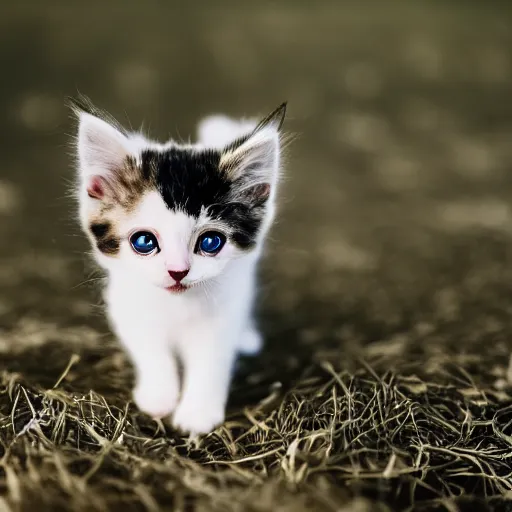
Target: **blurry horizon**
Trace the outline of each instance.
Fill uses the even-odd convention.
[[[305,2],[262,3],[234,7],[232,3],[204,4],[202,8],[130,2],[83,6],[33,3],[30,10],[10,3],[0,21],[0,59],[8,73],[0,85],[2,160],[0,198],[4,200],[2,238],[16,240],[16,246],[0,245],[0,259],[22,267],[9,273],[3,289],[10,290],[29,279],[35,295],[24,293],[22,302],[45,310],[44,291],[49,284],[39,260],[47,254],[63,275],[49,281],[63,293],[88,301],[95,295],[79,284],[88,279],[87,246],[74,216],[75,204],[66,197],[75,178],[72,147],[75,126],[64,100],[80,91],[127,127],[141,127],[155,139],[193,139],[199,119],[217,112],[236,117],[265,115],[283,101],[289,101],[285,129],[298,135],[289,147],[276,227],[272,233],[263,286],[279,291],[278,305],[324,294],[336,300],[345,286],[365,287],[369,279],[425,280],[427,287],[440,268],[453,265],[454,232],[472,246],[480,236],[495,237],[508,232],[512,223],[507,185],[511,162],[512,104],[509,99],[512,70],[512,9],[471,2],[364,3],[324,1],[312,8]],[[316,288],[296,294],[286,290],[285,280],[307,279],[309,267],[319,274]],[[57,307],[49,316],[62,317]],[[367,303],[366,291],[357,300]]]

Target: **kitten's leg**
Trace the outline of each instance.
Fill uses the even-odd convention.
[[[170,415],[175,408],[179,394],[179,381],[177,365],[174,357],[171,353],[164,333],[159,329],[143,321],[139,314],[136,318],[125,318],[121,321],[114,322],[114,329],[118,336],[121,343],[127,352],[135,368],[136,378],[136,383],[133,394],[134,400],[140,410],[156,419]]]
[[[155,419],[163,418],[172,414],[178,402],[179,390],[179,386],[178,371],[176,362],[169,352],[160,351],[156,351],[149,357],[141,352],[136,354],[133,358],[137,374],[137,381],[133,393],[134,400],[139,409]]]
[[[205,434],[210,432],[224,421],[226,404],[228,396],[233,366],[236,358],[237,349],[233,332],[222,332],[205,321],[204,325],[194,327],[184,336],[180,345],[180,354],[182,358],[185,373],[181,400],[175,412],[173,420],[174,426],[193,435]]]
[[[251,320],[247,327],[242,333],[237,347],[239,352],[244,355],[254,355],[258,354],[261,350],[263,345],[263,340],[262,336],[255,326]]]

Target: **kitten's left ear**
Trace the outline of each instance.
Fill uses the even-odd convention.
[[[81,171],[85,176],[93,174],[106,175],[122,168],[124,161],[130,154],[130,150],[128,141],[126,137],[112,126],[103,120],[86,113],[81,113],[79,119],[78,144],[78,153]]]
[[[260,122],[249,136],[233,143],[224,149],[220,162],[220,169],[235,186],[235,193],[239,199],[243,198],[253,203],[263,203],[268,199],[277,182],[280,159],[280,148],[281,128],[284,121],[286,110],[286,103],[284,103]]]
[[[82,186],[86,188],[89,197],[96,199],[101,199],[113,191],[114,185],[120,173],[124,168],[127,158],[133,157],[129,141],[123,129],[111,117],[95,108],[86,98],[82,97],[78,100],[70,100],[70,105],[78,119],[77,151],[79,168]]]

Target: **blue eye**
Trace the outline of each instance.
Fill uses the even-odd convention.
[[[144,231],[134,233],[130,238],[131,245],[135,252],[142,255],[148,255],[154,251],[159,249],[158,242],[156,237],[153,233]]]
[[[222,248],[226,241],[225,235],[217,232],[207,232],[199,237],[198,244],[198,250],[206,255],[214,255],[218,253]]]

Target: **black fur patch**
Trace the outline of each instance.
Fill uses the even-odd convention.
[[[180,148],[173,148],[164,152],[146,151],[142,155],[142,164],[141,169],[144,176],[149,178],[153,173],[153,179],[167,206],[171,210],[181,209],[189,215],[198,218],[202,207],[209,206],[218,202],[222,202],[229,193],[231,185],[218,170],[220,159],[220,153],[212,150],[199,152]]]
[[[107,255],[113,256],[117,254],[120,246],[120,242],[118,238],[112,234],[112,228],[111,224],[107,222],[95,223],[94,222],[90,224],[90,230],[96,240],[96,244],[98,249],[103,253]]]
[[[144,179],[154,182],[168,208],[172,210],[180,209],[190,216],[198,218],[201,212],[202,208],[206,208],[212,218],[226,223],[233,230],[232,241],[243,249],[249,249],[255,244],[263,213],[263,205],[258,203],[254,204],[249,201],[245,202],[232,202],[233,188],[237,184],[232,182],[219,169],[221,153],[213,150],[199,151],[176,147],[163,152],[147,150],[142,155],[141,172]]]
[[[96,238],[102,238],[110,231],[110,227],[111,227],[109,223],[92,223],[90,226],[91,231]]]
[[[253,207],[247,204],[241,203],[229,203],[212,205],[207,209],[211,217],[228,223],[233,230],[233,233],[231,237],[232,241],[242,249],[249,249],[254,246],[264,213],[264,210],[262,206]]]

